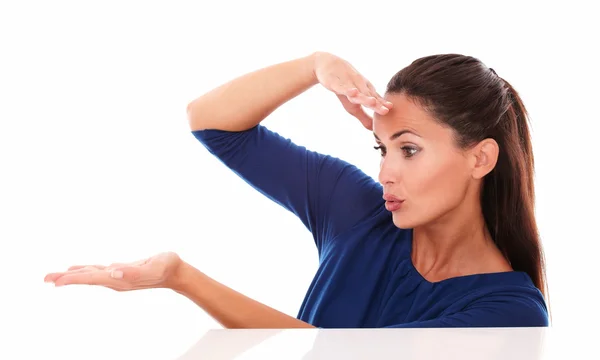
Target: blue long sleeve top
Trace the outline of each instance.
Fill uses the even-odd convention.
[[[296,317],[319,328],[452,327],[528,327],[548,325],[548,314],[544,298],[526,273],[517,271],[461,276],[435,282],[427,281],[417,270],[411,261],[412,241],[412,230],[396,228],[390,213],[384,208],[383,190],[380,184],[353,165],[334,157],[311,151],[268,129],[261,124],[246,131],[199,130],[191,132],[210,152],[251,186],[297,216],[312,235],[319,255],[319,267]]]

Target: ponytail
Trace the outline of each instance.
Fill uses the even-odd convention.
[[[535,218],[534,171],[534,157],[530,135],[528,114],[518,93],[508,82],[504,81],[506,88],[508,100],[507,110],[502,116],[498,125],[496,140],[500,142],[501,149],[496,167],[485,179],[482,195],[482,203],[485,220],[496,244],[510,263],[513,269],[517,271],[522,271],[528,274],[537,288],[547,298],[547,289],[545,269],[545,261]]]

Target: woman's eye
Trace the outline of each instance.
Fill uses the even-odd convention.
[[[405,146],[400,148],[402,151],[405,158],[409,158],[417,154],[419,150],[419,149],[415,147],[411,146]],[[374,146],[374,149],[380,151],[382,157],[386,155],[387,153],[387,149],[382,145],[377,145],[379,146]]]
[[[417,148],[405,146],[406,147],[402,147],[402,149],[404,153],[405,157],[409,158],[410,157],[414,156],[418,151],[418,149]]]
[[[386,151],[385,147],[381,146],[374,146],[375,151],[376,150],[379,150],[381,154],[381,156],[384,156],[386,152]]]

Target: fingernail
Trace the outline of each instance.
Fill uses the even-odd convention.
[[[123,272],[118,270],[116,270],[111,272],[111,277],[117,279],[119,279],[123,278]]]

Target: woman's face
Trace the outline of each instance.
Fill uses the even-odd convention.
[[[393,103],[393,107],[389,113],[383,116],[376,114],[374,118],[373,127],[376,142],[382,154],[379,179],[384,188],[384,196],[390,197],[385,206],[392,212],[395,225],[401,228],[412,228],[443,219],[463,204],[466,199],[472,200],[473,196],[477,196],[474,186],[479,185],[473,171],[477,166],[477,157],[473,155],[472,149],[464,150],[456,145],[453,130],[442,125],[418,105],[403,94],[386,94],[385,98]]]

